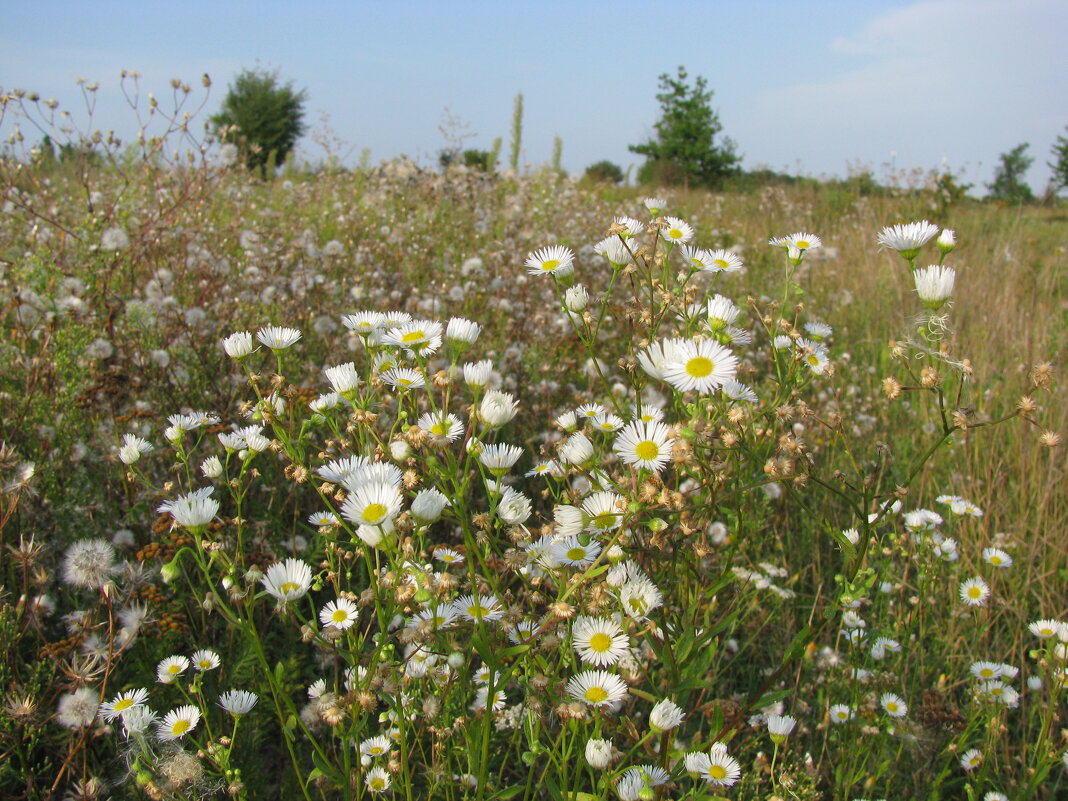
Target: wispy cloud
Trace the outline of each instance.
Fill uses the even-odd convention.
[[[887,155],[892,149],[913,155],[911,162],[934,165],[944,152],[959,165],[962,154],[984,154],[991,163],[998,153],[1020,142],[1032,140],[1040,149],[1065,125],[1063,102],[1068,93],[1068,77],[1063,52],[1063,36],[1068,27],[1068,5],[1057,0],[930,0],[895,9],[872,19],[855,33],[835,38],[829,45],[831,70],[822,79],[766,90],[756,100],[763,113],[782,115],[783,108],[790,109],[791,128],[816,152],[831,130],[847,129],[860,150],[855,156]]]

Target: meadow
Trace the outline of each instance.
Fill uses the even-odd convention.
[[[497,174],[461,166],[430,170],[405,159],[349,170],[289,171],[262,181],[175,125],[168,136],[125,149],[103,138],[95,152],[24,147],[0,161],[0,583],[0,687],[0,796],[5,798],[562,799],[1052,799],[1068,795],[1068,654],[1064,365],[1068,295],[1064,206],[1009,207],[941,194],[936,186],[878,188],[859,181],[758,186],[729,192],[622,187],[576,181],[548,168]]]

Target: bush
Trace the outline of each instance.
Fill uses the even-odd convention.
[[[609,160],[604,160],[588,166],[583,177],[595,182],[618,184],[622,183],[624,179],[624,172],[619,166]]]
[[[211,118],[211,123],[220,129],[223,140],[237,143],[248,167],[266,173],[269,167],[285,163],[296,142],[305,130],[303,120],[306,95],[304,90],[295,91],[291,83],[281,84],[276,72],[254,69],[241,71],[230,86],[220,111]]]

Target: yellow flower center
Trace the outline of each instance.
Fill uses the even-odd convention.
[[[580,546],[576,546],[569,549],[566,553],[567,559],[574,561],[582,561],[586,556],[586,549]]]
[[[171,732],[173,735],[180,736],[190,729],[190,724],[188,720],[180,719],[175,721],[171,728]]]
[[[690,259],[691,263],[696,267],[700,267],[703,266],[703,261],[700,259],[695,257]]]
[[[425,334],[422,330],[414,330],[403,335],[402,340],[405,344],[409,344],[423,340],[427,338]]]
[[[717,764],[709,765],[708,771],[710,778],[717,780],[722,780],[727,776],[727,772],[724,766]]]
[[[443,436],[447,435],[448,431],[447,427],[442,423],[438,423],[431,426],[431,433],[438,436]]]
[[[639,459],[648,461],[656,458],[659,454],[659,446],[654,441],[646,440],[639,443],[635,446],[635,453]]]
[[[615,519],[615,515],[610,513],[601,513],[594,517],[591,523],[597,528],[603,530],[609,528],[613,523]]]
[[[172,675],[178,675],[182,670],[181,666],[177,664],[172,664],[167,667],[167,672]]]
[[[367,504],[363,512],[363,518],[369,523],[376,524],[384,518],[387,512],[387,508],[383,505],[378,503]]]
[[[283,595],[287,595],[291,593],[296,592],[300,589],[298,584],[293,582],[286,582],[281,585],[280,590]]]
[[[810,354],[807,358],[808,363],[813,366],[818,366],[819,362],[819,358],[814,354]]]
[[[728,265],[727,261],[723,259],[716,259],[713,263],[721,269],[727,269]]]
[[[989,563],[995,566],[1000,566],[1002,563],[1002,559],[997,556],[992,556]]]
[[[587,689],[584,696],[587,701],[593,704],[603,703],[608,698],[608,694],[605,689],[599,686],[594,686]]]
[[[690,376],[697,378],[701,378],[709,375],[713,370],[713,362],[709,359],[703,356],[699,356],[689,360],[686,364],[685,369]]]
[[[379,777],[377,777],[371,780],[370,785],[372,789],[377,790],[383,790],[385,787],[385,780]]]
[[[968,589],[968,594],[971,598],[976,599],[980,597],[982,593],[980,588],[976,586],[973,586]]]
[[[553,271],[559,266],[560,262],[559,260],[552,259],[544,261],[541,265],[541,269],[544,271]]]
[[[132,698],[124,698],[115,703],[114,708],[115,712],[120,712],[132,706],[133,702]]]
[[[893,702],[889,702],[886,707],[888,711],[892,713],[898,711],[898,705]]]
[[[677,228],[673,228],[668,231],[668,236],[672,239],[680,239],[683,235],[682,231]]]
[[[467,608],[467,612],[471,617],[479,619],[490,611],[476,602]]]
[[[602,632],[598,632],[590,638],[590,649],[600,653],[608,651],[611,646],[612,640],[608,635]]]
[[[336,623],[341,623],[345,622],[348,618],[348,613],[343,609],[337,609],[331,614],[331,619]]]
[[[806,249],[810,247],[810,243],[806,240],[798,240],[793,243],[795,247],[796,247],[800,250]]]

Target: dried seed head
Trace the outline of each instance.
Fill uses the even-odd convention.
[[[941,378],[937,370],[932,367],[924,367],[921,371],[921,384],[926,388],[932,388],[938,386],[941,382]]]
[[[1053,378],[1053,368],[1051,364],[1047,362],[1043,362],[1033,366],[1030,372],[1030,379],[1037,388],[1047,389]]]
[[[891,400],[897,399],[902,393],[902,385],[895,377],[886,377],[882,383],[882,389],[885,396]]]
[[[1040,436],[1040,442],[1045,446],[1051,448],[1058,446],[1062,440],[1062,436],[1058,433],[1051,430],[1045,430]]]

